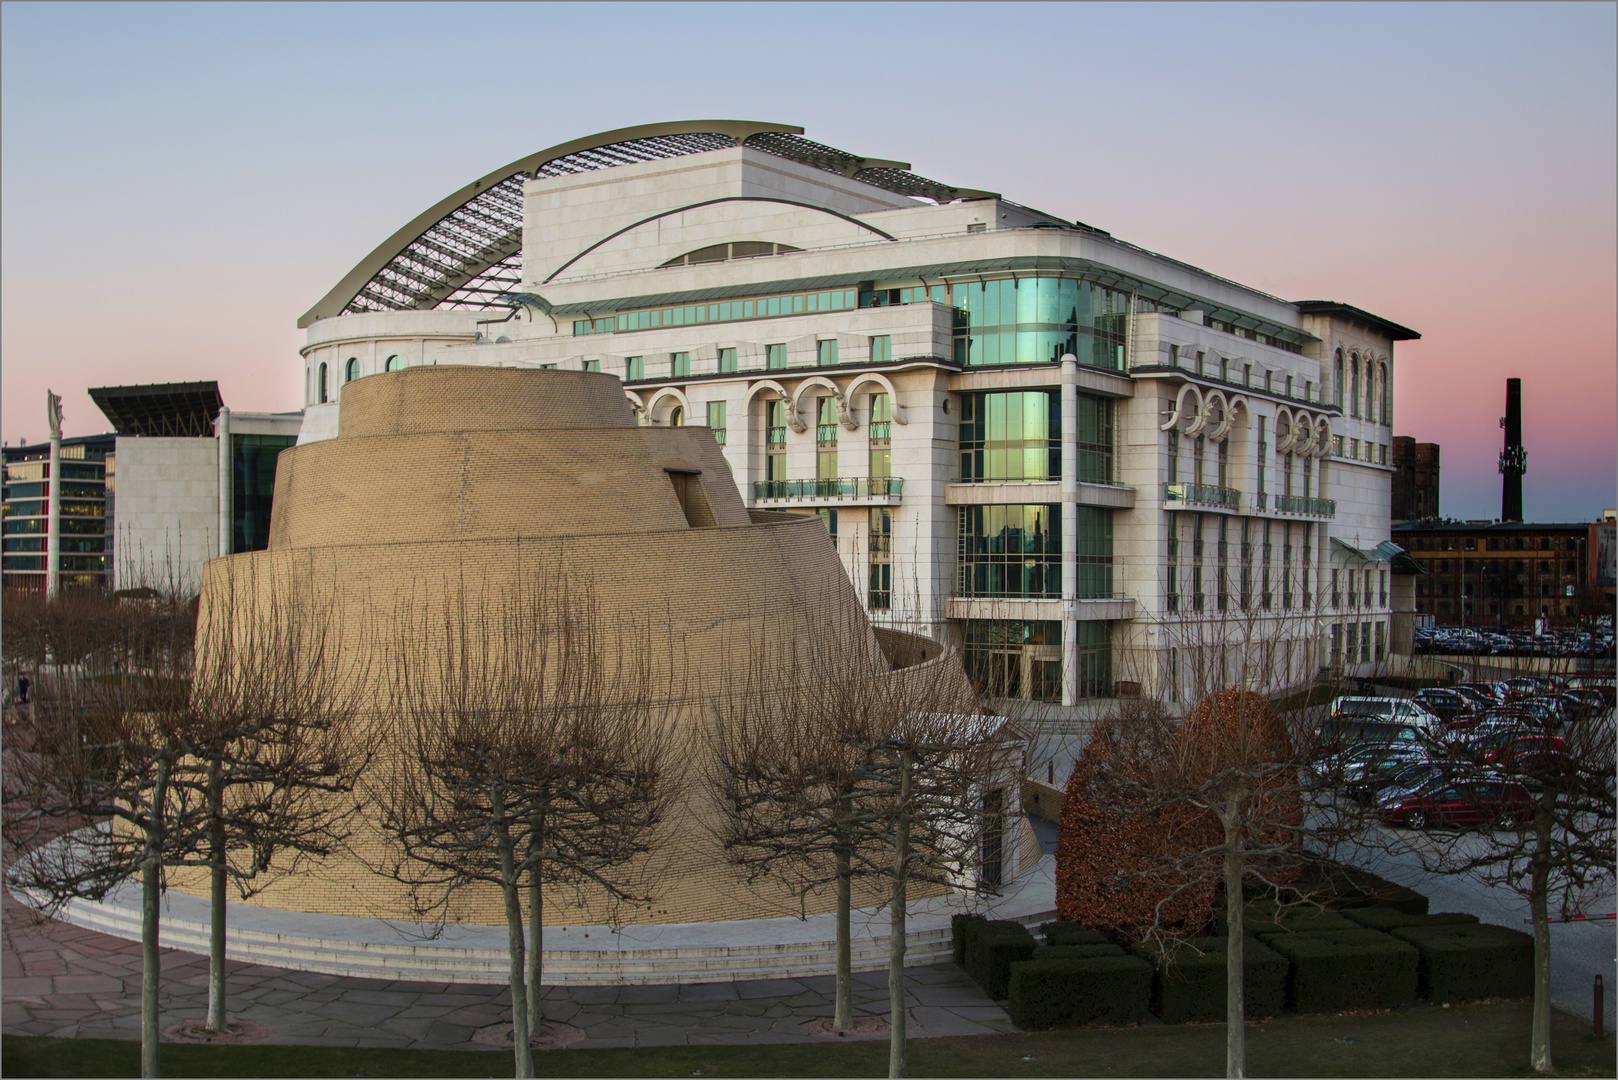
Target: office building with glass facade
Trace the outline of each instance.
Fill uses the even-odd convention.
[[[3,587],[8,590],[46,592],[49,508],[50,486],[60,487],[59,587],[71,589],[99,589],[106,585],[114,517],[114,439],[109,435],[62,438],[59,477],[51,476],[50,443],[5,447],[3,499],[0,503],[0,522],[3,526]]]
[[[426,211],[361,262],[304,317],[305,444],[338,435],[337,404],[348,381],[406,366],[457,364],[585,370],[617,375],[641,425],[709,425],[748,507],[820,516],[873,621],[956,642],[976,675],[1005,693],[1077,706],[1143,692],[1175,701],[1224,681],[1276,688],[1306,680],[1331,663],[1330,634],[1344,583],[1385,572],[1391,486],[1394,346],[1415,332],[1342,302],[1286,301],[1122,241],[1105,231],[813,142],[794,127],[729,120],[628,128],[542,151],[482,178]],[[1354,621],[1386,622],[1386,604],[1373,589]]]

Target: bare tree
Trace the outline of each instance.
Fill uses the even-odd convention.
[[[375,736],[359,719],[364,670],[348,670],[341,679],[331,677],[340,651],[335,603],[294,582],[287,590],[227,570],[208,589],[197,636],[197,658],[189,704],[193,755],[198,761],[173,781],[194,790],[193,800],[202,806],[204,842],[179,864],[207,868],[210,880],[210,963],[206,1027],[213,1032],[227,1030],[225,968],[228,882],[245,898],[263,889],[268,882],[297,871],[306,859],[327,856],[346,840],[359,806],[350,796],[374,753]]]
[[[136,605],[110,603],[57,627],[56,655],[77,660],[71,670],[58,670],[54,694],[25,717],[8,757],[5,839],[16,860],[7,874],[11,885],[51,911],[76,898],[98,900],[136,874],[142,881],[142,1076],[159,1076],[158,1007],[158,903],[166,869],[193,855],[202,836],[203,808],[180,776],[194,767],[195,729],[188,702],[190,649],[195,609],[187,596],[171,596]]]
[[[516,1075],[534,1075],[530,1039],[539,1033],[544,885],[563,885],[617,902],[642,903],[650,898],[645,862],[679,784],[667,729],[667,692],[656,693],[646,638],[627,626],[604,627],[592,588],[559,573],[540,573],[515,593],[498,597],[470,596],[462,585],[424,619],[402,610],[392,720],[395,725],[394,768],[372,790],[383,813],[382,829],[399,850],[386,872],[410,886],[421,916],[442,919],[463,887],[480,881],[499,887],[507,927]],[[529,897],[530,941],[524,942],[522,889]]]
[[[1551,1073],[1551,916],[1565,920],[1585,913],[1593,903],[1609,904],[1618,867],[1615,798],[1615,720],[1611,707],[1601,713],[1534,731],[1528,728],[1484,754],[1475,749],[1468,755],[1489,771],[1439,779],[1431,789],[1441,814],[1447,794],[1453,792],[1469,817],[1487,823],[1482,829],[1430,846],[1413,846],[1425,871],[1470,876],[1485,884],[1510,889],[1529,902],[1534,942],[1534,985],[1530,1061],[1536,1072]]]

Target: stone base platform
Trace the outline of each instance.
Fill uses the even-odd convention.
[[[544,945],[544,982],[556,986],[689,984],[826,975],[834,973],[835,916],[652,925],[546,927]],[[432,926],[367,918],[325,915],[228,904],[227,955],[231,960],[340,976],[461,983],[504,983],[508,968],[504,926],[448,925],[434,935]],[[945,895],[911,903],[907,917],[906,966],[949,961],[951,948],[950,916],[968,910],[1034,925],[1054,918],[1054,856],[1046,856],[997,898]],[[73,901],[55,916],[69,923],[133,941],[140,938],[139,884],[127,881],[103,902]],[[202,898],[170,891],[162,902],[160,940],[162,946],[205,955],[208,944],[208,902]],[[884,969],[888,961],[890,918],[885,908],[852,912],[852,961],[855,972]],[[36,901],[18,890],[17,897],[30,905]]]

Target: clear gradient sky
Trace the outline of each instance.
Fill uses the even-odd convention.
[[[1618,284],[1618,21],[1613,4],[897,5],[122,5],[4,3],[0,12],[0,433],[7,443],[44,438],[44,389],[64,394],[69,435],[108,430],[86,387],[217,378],[228,405],[249,412],[300,407],[299,316],[392,230],[470,179],[547,146],[616,127],[686,118],[745,118],[803,125],[809,138],[864,155],[909,160],[923,176],[994,191],[1289,299],[1343,300],[1421,331],[1423,340],[1397,346],[1395,432],[1443,444],[1442,508],[1449,517],[1497,517],[1504,379],[1524,378],[1527,518],[1587,521],[1615,502]]]

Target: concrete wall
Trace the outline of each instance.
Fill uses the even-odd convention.
[[[148,584],[160,588],[172,582],[190,590],[200,586],[203,563],[218,555],[219,495],[218,443],[212,438],[182,438],[119,436],[116,441],[117,505],[113,559],[115,588],[126,589]]]

